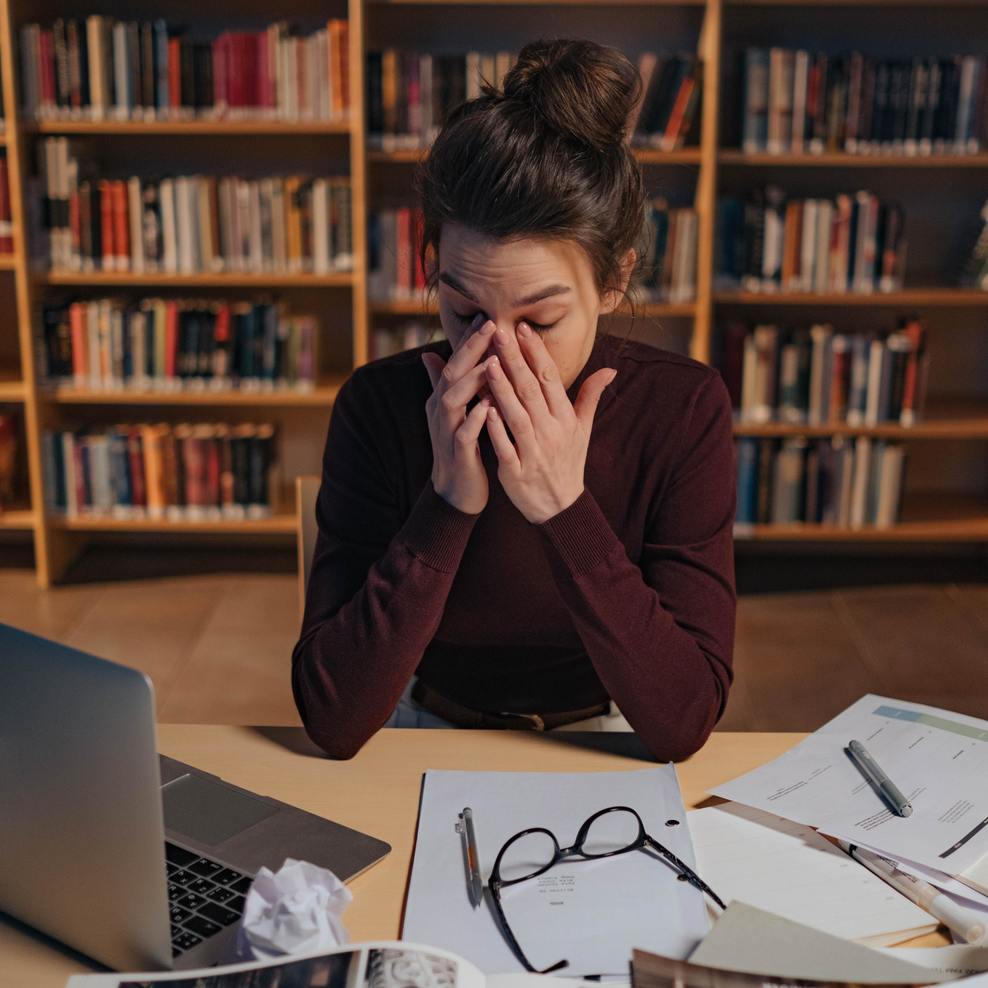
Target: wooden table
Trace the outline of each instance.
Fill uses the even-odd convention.
[[[269,795],[389,841],[393,849],[387,857],[350,883],[354,899],[343,918],[352,940],[397,939],[413,848],[422,773],[427,769],[562,771],[610,771],[646,767],[646,752],[634,735],[557,733],[542,735],[525,732],[424,730],[381,730],[352,761],[328,761],[298,729],[186,725],[159,725],[159,750],[259,793]],[[715,732],[701,751],[676,768],[687,809],[705,802],[708,789],[774,758],[801,739],[803,734]],[[0,918],[0,987],[9,988],[61,988],[70,974],[98,970],[85,958],[7,918]],[[950,941],[939,933],[914,940],[911,945],[942,945]]]

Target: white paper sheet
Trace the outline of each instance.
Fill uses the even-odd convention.
[[[501,932],[487,887],[482,907],[473,910],[468,897],[461,838],[454,828],[459,811],[471,806],[485,886],[502,843],[523,829],[541,826],[553,831],[562,847],[573,845],[579,825],[591,814],[610,805],[629,805],[640,813],[648,833],[692,867],[694,859],[683,804],[672,764],[648,769],[609,773],[427,772],[424,781],[413,865],[402,933],[403,938],[438,945],[462,955],[488,974],[524,971]],[[672,867],[649,852],[635,851],[596,861],[574,859],[561,862],[544,876],[503,890],[502,898],[512,929],[532,963],[539,969],[566,958],[570,964],[557,975],[626,974],[633,946],[684,959],[710,928],[701,892],[678,880]]]
[[[781,815],[852,843],[877,847],[894,859],[902,858],[958,875],[988,853],[988,733],[988,722],[927,706],[868,694],[779,758],[710,791],[717,795]],[[852,737],[860,740],[913,805],[913,813],[904,819],[892,813],[843,751]]]
[[[936,926],[936,920],[810,828],[751,807],[732,803],[692,811],[687,814],[699,872],[724,900],[738,900],[833,935],[864,942],[894,944]]]

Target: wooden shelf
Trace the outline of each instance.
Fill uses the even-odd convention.
[[[165,532],[211,534],[293,534],[297,531],[295,514],[279,513],[263,519],[196,521],[175,521],[167,519],[127,519],[87,515],[73,518],[54,516],[49,517],[49,524],[53,529],[65,531],[118,532]]]
[[[459,6],[468,7],[494,5],[502,7],[519,6],[603,6],[614,9],[613,0],[369,0],[370,4],[377,6],[420,6],[424,5]],[[705,6],[705,0],[627,0],[619,6]]]
[[[329,412],[346,374],[327,375],[312,391],[111,391],[90,388],[26,386],[37,379],[37,311],[52,296],[130,293],[306,290],[351,316],[352,333],[337,345],[351,347],[357,366],[367,359],[372,329],[396,316],[438,321],[438,306],[419,299],[372,301],[367,298],[367,216],[373,207],[404,187],[406,174],[387,170],[386,164],[411,165],[429,155],[428,147],[389,151],[367,147],[365,54],[371,38],[366,19],[385,6],[431,8],[434,15],[447,11],[469,28],[482,10],[503,25],[505,17],[542,13],[551,19],[574,7],[586,11],[604,30],[612,18],[661,10],[698,28],[696,51],[704,65],[703,99],[698,111],[699,144],[669,152],[639,146],[631,149],[642,166],[691,188],[690,202],[697,210],[697,301],[671,303],[640,300],[635,312],[690,332],[690,356],[709,361],[716,322],[722,317],[882,322],[894,309],[921,310],[924,318],[973,322],[988,314],[988,292],[932,284],[884,294],[821,293],[798,294],[716,291],[715,228],[718,196],[770,177],[809,184],[915,173],[910,188],[947,205],[988,169],[988,148],[972,155],[745,154],[740,148],[718,146],[719,136],[739,124],[728,63],[749,39],[734,15],[750,7],[781,29],[792,16],[785,8],[851,10],[860,0],[423,0],[346,0],[342,9],[350,19],[350,87],[355,101],[346,121],[249,119],[119,120],[18,120],[15,16],[0,1],[0,78],[6,130],[0,122],[0,147],[7,146],[14,230],[24,228],[28,191],[23,179],[46,134],[80,138],[94,151],[126,155],[115,165],[176,170],[190,153],[224,156],[218,137],[237,150],[227,171],[267,169],[264,147],[250,138],[286,138],[270,147],[296,147],[288,138],[316,139],[315,148],[336,148],[348,157],[353,199],[354,271],[314,274],[306,272],[137,273],[34,270],[23,236],[15,238],[15,256],[0,257],[0,272],[9,271],[10,292],[17,292],[16,313],[5,313],[18,341],[4,351],[0,375],[0,402],[23,403],[30,476],[43,477],[42,425],[48,417],[67,422],[90,415],[109,420],[160,409],[173,415],[236,417],[267,413],[310,423]],[[71,533],[264,533],[287,537],[296,530],[290,501],[273,518],[254,521],[175,522],[166,520],[50,516],[41,510],[44,490],[35,484],[35,513],[27,509],[0,516],[0,528],[33,529],[39,582],[57,581],[82,540]],[[816,526],[757,527],[738,542],[988,542],[988,499],[913,496],[911,486],[936,483],[936,478],[909,476],[903,524],[887,530],[826,530]],[[735,436],[868,436],[901,441],[960,442],[968,475],[982,478],[980,441],[988,441],[988,388],[968,382],[955,386],[971,396],[971,401],[928,401],[925,419],[909,429],[890,423],[862,429],[835,422],[817,426],[737,423]],[[968,8],[971,14],[951,24],[948,35],[960,44],[988,0],[946,0],[951,8]],[[935,0],[866,0],[868,6],[897,17],[901,9],[938,10]],[[946,348],[968,346],[946,332],[936,338]],[[439,27],[422,35],[423,51],[438,37]],[[935,279],[934,268],[920,266],[917,277]],[[631,311],[623,304],[612,317],[619,320]],[[325,289],[352,289],[338,299]],[[297,8],[284,8],[285,18],[299,14]],[[964,359],[952,349],[944,359]]]
[[[112,121],[52,120],[23,124],[22,128],[26,133],[72,135],[119,135],[126,136],[173,135],[223,136],[246,135],[273,136],[284,135],[293,136],[350,135],[352,126],[347,122],[261,120],[238,120],[137,121]]]
[[[901,522],[889,528],[870,527],[855,529],[809,524],[736,526],[735,539],[738,543],[760,541],[806,542],[813,541],[836,542],[988,542],[988,499],[951,495],[926,494],[905,498]]]
[[[25,508],[0,509],[0,531],[30,531],[34,529],[36,517],[32,510]]]
[[[700,148],[690,147],[667,152],[656,149],[644,148],[633,148],[636,159],[644,165],[701,164],[702,154]],[[427,156],[429,148],[414,148],[389,151],[378,149],[368,149],[366,156],[368,162],[379,163],[416,163]]]
[[[7,403],[22,402],[26,394],[26,387],[23,381],[19,379],[12,373],[6,373],[0,370],[0,403]]]
[[[323,381],[310,391],[298,391],[285,388],[268,391],[240,390],[188,390],[176,391],[154,390],[150,391],[89,389],[64,386],[42,390],[39,396],[41,400],[59,404],[84,405],[148,405],[282,407],[313,407],[330,408],[345,378],[341,376],[336,379]]]
[[[350,287],[353,283],[353,274],[349,272],[326,274],[298,273],[198,273],[194,274],[107,272],[41,272],[36,275],[36,280],[43,284],[54,286],[121,286],[147,287]]]
[[[926,417],[909,428],[892,423],[885,423],[873,426],[852,426],[846,423],[828,423],[819,425],[793,424],[774,422],[769,423],[735,422],[734,429],[735,436],[770,437],[796,437],[864,436],[894,440],[975,440],[988,439],[988,402],[952,401],[930,402]]]
[[[779,166],[788,167],[815,167],[852,168],[856,167],[899,168],[988,168],[988,153],[962,154],[918,155],[913,156],[884,154],[867,155],[842,152],[831,152],[819,154],[799,153],[748,153],[738,150],[726,150],[718,152],[717,159],[719,164],[730,166],[753,167]]]
[[[964,307],[975,308],[988,306],[988,292],[971,289],[939,288],[909,289],[886,293],[834,293],[830,294],[769,292],[721,292],[714,295],[715,304],[736,305],[854,306],[913,306],[936,307]]]

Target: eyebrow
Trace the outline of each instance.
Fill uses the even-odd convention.
[[[560,284],[553,284],[546,287],[529,296],[517,300],[512,304],[517,307],[533,304],[546,298],[570,292],[570,287]],[[443,270],[439,275],[439,279],[467,298],[479,305],[480,303],[462,284],[455,276]]]

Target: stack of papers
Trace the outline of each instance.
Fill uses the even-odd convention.
[[[780,757],[712,790],[713,794],[786,819],[875,852],[892,860],[902,869],[947,892],[983,918],[988,915],[988,751],[988,721],[919,704],[868,694]],[[859,739],[913,805],[912,815],[903,818],[891,812],[845,752],[850,739]]]
[[[689,812],[688,820],[700,875],[706,879],[725,902],[740,901],[838,937],[875,946],[894,944],[934,931],[938,922],[810,827],[738,803],[730,803]]]

